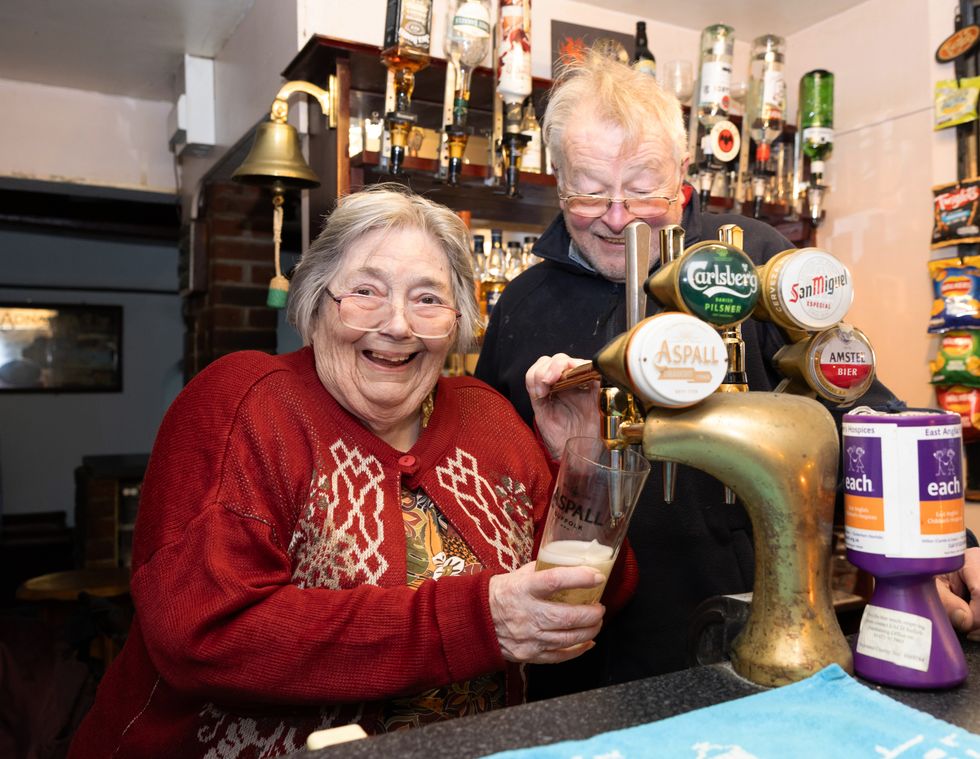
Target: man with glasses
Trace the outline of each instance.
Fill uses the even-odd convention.
[[[689,160],[680,105],[644,74],[593,53],[561,76],[550,96],[542,131],[555,169],[562,212],[538,240],[533,252],[545,260],[511,282],[492,311],[476,374],[507,396],[530,424],[533,414],[524,375],[539,356],[562,353],[586,359],[626,328],[624,230],[635,218],[647,222],[653,230],[653,267],[659,266],[659,228],[680,223],[686,231],[686,245],[717,238],[719,226],[732,222],[744,228],[744,249],[759,264],[794,245],[769,226],[741,215],[705,214],[692,187],[683,181]],[[618,616],[606,618],[597,648],[577,661],[533,673],[529,680],[535,698],[681,669],[689,665],[686,648],[690,616],[700,602],[714,595],[752,590],[753,556],[750,522],[741,505],[725,505],[722,483],[687,467],[680,470],[674,504],[663,503],[660,467],[654,467],[631,523],[629,537],[639,568],[639,587],[631,603]],[[778,380],[768,361],[785,340],[773,326],[751,320],[743,325],[749,383],[753,390],[772,390]],[[650,301],[648,316],[661,308]],[[567,669],[563,683],[554,675]]]

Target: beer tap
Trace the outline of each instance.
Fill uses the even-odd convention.
[[[643,454],[652,461],[672,461],[705,471],[736,492],[752,522],[756,558],[752,601],[747,622],[731,647],[732,664],[737,673],[764,686],[782,685],[808,677],[833,662],[853,672],[853,655],[834,614],[830,582],[830,548],[840,446],[834,420],[822,404],[801,395],[758,392],[715,392],[727,376],[745,371],[736,326],[751,314],[767,313],[783,328],[804,331],[817,317],[795,314],[805,278],[816,272],[815,281],[831,287],[831,269],[820,270],[822,252],[785,251],[771,269],[757,268],[738,245],[736,229],[725,231],[727,241],[702,241],[672,258],[684,245],[680,228],[661,233],[662,267],[645,282],[645,291],[671,309],[642,320],[598,351],[590,365],[569,372],[565,382],[574,385],[601,375],[604,384],[621,390],[612,399],[632,395],[646,410],[642,425],[617,420],[621,445],[642,442]],[[760,298],[760,271],[780,285]],[[849,360],[853,351],[832,349],[837,360]],[[729,349],[720,334],[731,330]],[[609,404],[614,411],[626,408],[619,401]],[[848,376],[856,367],[842,366]]]
[[[600,420],[599,435],[610,452],[610,460],[613,467],[620,466],[623,449],[629,444],[639,442],[639,437],[642,433],[643,415],[632,393],[605,381],[598,373],[592,364],[584,364],[564,373],[562,377],[552,388],[552,394],[598,379],[602,381],[597,398]],[[626,331],[633,330],[645,316],[646,300],[643,284],[649,271],[651,230],[647,224],[637,220],[630,223],[624,230],[625,244]],[[618,494],[611,494],[611,504],[621,503]]]
[[[726,327],[721,333],[728,360],[728,373],[716,392],[748,392],[749,388],[745,364],[745,346],[740,323]],[[742,250],[743,240],[743,229],[736,224],[726,224],[719,227],[719,240]],[[736,496],[733,490],[726,485],[724,489],[724,501],[726,505],[734,505],[736,501]]]
[[[785,379],[776,387],[776,392],[818,397],[836,404],[847,404],[864,394],[874,380],[876,359],[873,347],[865,334],[843,320],[853,300],[852,278],[847,267],[827,251],[813,247],[782,251],[757,269],[763,294],[753,314],[756,318],[771,322],[781,328],[791,342],[777,352],[773,362]]]
[[[666,266],[681,256],[684,250],[684,241],[685,233],[683,228],[679,225],[668,225],[660,229],[660,247],[661,267]],[[676,492],[676,486],[677,462],[666,460],[662,462],[662,493],[665,503],[673,504]]]
[[[625,243],[625,273],[626,329],[631,331],[645,316],[647,300],[642,286],[650,270],[650,253],[651,231],[649,226],[643,222],[636,220],[627,225],[624,231]],[[600,433],[610,451],[617,452],[629,443],[624,437],[624,425],[642,425],[643,415],[639,409],[633,394],[605,382],[599,391]],[[617,456],[613,453],[614,462]]]
[[[729,365],[728,374],[717,392],[748,392],[748,382],[745,367],[745,347],[740,322],[723,328],[721,335],[726,347]],[[738,249],[742,249],[743,243],[743,229],[736,224],[726,224],[719,227],[719,240]]]

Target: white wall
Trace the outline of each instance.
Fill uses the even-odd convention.
[[[193,208],[201,178],[258,122],[267,117],[274,98],[284,81],[280,74],[301,48],[296,27],[296,3],[285,0],[257,0],[215,59],[215,110],[217,147],[206,158],[184,157],[180,161],[180,198],[186,215]]]
[[[0,176],[170,193],[174,193],[175,179],[172,155],[168,150],[167,117],[172,104],[0,79],[0,102],[5,103],[0,126]]]
[[[847,319],[869,334],[878,356],[880,377],[894,392],[912,405],[934,404],[927,365],[935,345],[925,332],[932,298],[927,266],[932,220],[932,184],[956,179],[955,135],[932,133],[932,83],[952,70],[934,63],[933,54],[940,41],[952,32],[956,0],[871,0],[789,38],[787,60],[788,82],[795,82],[810,68],[827,68],[835,74],[835,147],[828,165],[832,190],[827,199],[827,221],[818,233],[818,243],[844,261],[853,271],[857,299]],[[792,86],[789,113],[796,114],[797,94]]]

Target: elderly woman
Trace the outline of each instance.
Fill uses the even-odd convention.
[[[521,663],[560,662],[587,650],[601,623],[603,605],[560,605],[546,599],[559,588],[594,587],[602,576],[584,566],[533,572],[533,544],[548,503],[553,471],[540,443],[501,396],[475,379],[440,377],[447,353],[470,342],[477,317],[466,229],[453,212],[417,196],[383,187],[345,197],[295,271],[288,313],[307,347],[282,357],[242,351],[208,366],[177,398],[160,427],[144,486],[133,552],[132,594],[136,612],[129,639],[100,686],[95,705],[74,738],[72,757],[275,756],[301,747],[311,730],[357,722],[371,734],[487,710],[522,700]],[[554,453],[580,417],[589,417],[588,398],[582,408],[551,406],[541,421],[542,436]],[[539,395],[568,362],[561,357],[544,362],[532,380]]]

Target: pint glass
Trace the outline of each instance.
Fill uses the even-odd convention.
[[[558,566],[590,566],[608,578],[625,536],[632,512],[650,470],[650,464],[643,456],[630,449],[609,450],[600,438],[574,437],[568,440],[562,455],[559,472],[536,561],[536,570],[542,570]],[[600,587],[567,589],[553,594],[551,600],[569,603],[596,603],[606,586],[604,582]]]

